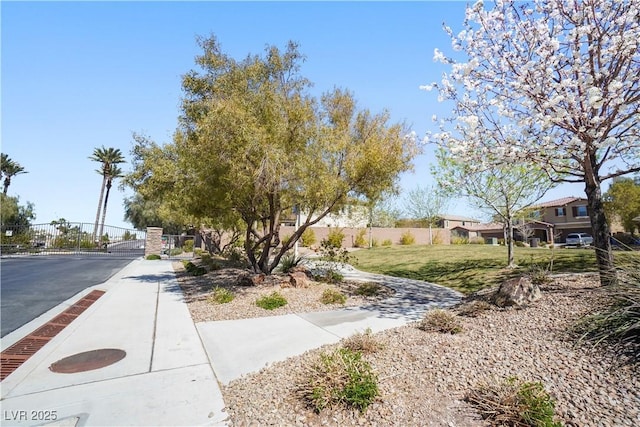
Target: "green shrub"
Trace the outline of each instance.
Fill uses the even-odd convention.
[[[301,242],[302,246],[306,247],[310,247],[312,245],[316,243],[316,238],[315,233],[312,228],[307,228],[303,233],[301,236]]]
[[[201,266],[197,266],[190,261],[183,261],[183,264],[187,272],[194,276],[200,276],[206,274],[207,272],[206,268],[205,268]]]
[[[383,247],[392,246],[392,242],[391,239],[385,239],[384,241],[383,239],[382,245]]]
[[[524,242],[520,241],[514,241],[514,245],[517,247],[524,247],[526,246]]]
[[[287,304],[287,300],[279,293],[275,291],[269,295],[264,296],[255,301],[257,306],[267,310],[272,310],[283,306]]]
[[[411,233],[410,231],[405,231],[401,236],[399,243],[401,245],[411,245],[415,244],[415,238]]]
[[[179,255],[183,253],[183,249],[181,248],[172,248],[169,253],[170,256],[174,256]]]
[[[345,339],[342,345],[345,348],[355,352],[370,353],[374,353],[383,348],[383,345],[379,342],[373,337],[371,328],[367,328],[363,333],[358,332]]]
[[[370,282],[359,284],[355,292],[356,295],[371,297],[378,295],[382,289],[380,285],[376,283]]]
[[[346,303],[347,297],[339,291],[331,289],[326,289],[323,293],[320,300],[324,305],[333,304],[340,304],[342,305]]]
[[[147,261],[148,260],[160,260],[161,258],[161,256],[157,254],[150,254],[146,256]]]
[[[194,254],[197,256],[201,256],[205,254],[210,255],[202,249],[200,248],[194,248]]]
[[[484,238],[477,236],[469,239],[469,244],[485,244],[485,242]]]
[[[280,261],[280,266],[281,270],[283,273],[287,273],[301,262],[302,258],[298,257],[297,259],[294,255],[286,255],[288,256],[283,256]]]
[[[319,360],[310,367],[308,382],[301,385],[300,390],[301,397],[308,402],[313,409],[319,413],[324,409],[338,405],[342,405],[364,412],[379,394],[377,378],[370,364],[362,359],[362,353],[345,348],[341,348],[328,353],[321,354]]]
[[[194,248],[194,240],[187,240],[185,241],[184,242],[182,248],[184,252],[193,252]]]
[[[325,271],[324,270],[323,274],[316,276],[316,280],[321,281],[327,283],[334,284],[342,282],[344,280],[344,276],[340,273],[337,271],[333,269],[329,269]]]
[[[329,246],[335,248],[341,248],[345,235],[341,229],[334,228],[329,230],[328,236],[320,243],[325,246]]]
[[[465,400],[478,408],[483,418],[491,421],[492,425],[519,426],[560,427],[562,423],[554,421],[555,411],[555,402],[546,391],[543,384],[539,382],[521,382],[514,377],[506,380],[504,384],[492,385],[484,385],[466,394]]]
[[[452,236],[451,239],[451,244],[455,245],[459,245],[468,244],[469,242],[468,238],[463,237],[459,236]]]
[[[434,309],[428,311],[423,319],[417,324],[418,329],[429,332],[437,332],[455,334],[462,332],[463,328],[455,314],[449,311],[441,309]]]
[[[213,304],[222,304],[231,302],[234,298],[234,294],[229,290],[224,288],[216,287],[212,292],[207,299],[207,301]]]
[[[355,237],[354,243],[354,247],[362,248],[368,246],[367,243],[365,236],[366,232],[366,229],[362,229],[360,230],[359,230]]]

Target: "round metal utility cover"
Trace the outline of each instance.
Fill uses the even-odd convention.
[[[126,355],[125,351],[118,349],[99,349],[80,353],[64,358],[52,364],[49,368],[52,371],[58,373],[75,373],[93,370],[108,366],[122,360]]]

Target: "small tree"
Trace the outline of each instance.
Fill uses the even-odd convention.
[[[547,178],[546,174],[540,170],[530,170],[521,166],[511,165],[485,167],[481,164],[473,164],[442,147],[438,153],[439,174],[438,179],[443,188],[453,194],[469,198],[472,203],[478,208],[501,219],[506,229],[507,266],[511,268],[515,267],[513,241],[514,220],[529,207],[543,196],[553,184]]]
[[[640,179],[616,178],[611,185],[603,197],[605,201],[605,209],[609,218],[618,218],[621,222],[625,230],[633,235],[638,225],[633,219],[640,216]]]
[[[432,227],[436,225],[442,213],[446,208],[448,201],[445,193],[433,186],[427,187],[417,187],[408,192],[405,202],[405,210],[411,218],[425,222],[429,229],[429,242],[433,245],[433,238]]]

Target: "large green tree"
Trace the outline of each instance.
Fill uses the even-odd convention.
[[[215,37],[198,40],[203,53],[195,58],[200,70],[192,70],[183,77],[184,97],[180,122],[172,143],[162,148],[148,141],[133,148],[141,155],[128,182],[146,198],[162,198],[164,204],[199,218],[236,216],[244,223],[245,250],[253,271],[269,274],[304,231],[329,213],[337,211],[352,196],[370,198],[395,185],[399,173],[409,169],[416,147],[414,139],[406,136],[406,128],[400,124],[390,124],[389,113],[374,114],[366,110],[358,110],[353,95],[347,91],[335,89],[318,100],[309,94],[310,83],[298,73],[302,57],[294,43],[289,43],[284,51],[268,46],[264,55],[251,55],[239,61],[223,53]],[[298,230],[284,242],[280,241],[281,214],[297,205],[305,215]]]
[[[94,149],[92,156],[89,157],[90,160],[95,161],[101,164],[100,168],[95,171],[103,177],[100,193],[92,238],[94,242],[96,242],[99,231],[100,212],[103,207],[103,199],[109,178],[114,166],[125,162],[125,160],[120,149],[112,148],[113,147],[105,148],[104,146]]]
[[[639,224],[632,220],[640,215],[640,179],[635,180],[630,178],[621,177],[614,180],[607,191],[603,196],[608,217],[616,217],[620,220],[626,232],[634,233]]]
[[[0,156],[0,176],[4,177],[3,186],[3,194],[7,196],[8,189],[11,183],[12,178],[17,175],[21,174],[28,173],[20,164],[16,162],[9,158],[7,154],[3,153]]]

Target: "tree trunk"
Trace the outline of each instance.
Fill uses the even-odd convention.
[[[506,241],[508,261],[507,268],[515,268],[516,266],[514,260],[514,252],[513,229],[513,218],[506,218]]]
[[[8,191],[9,186],[11,182],[11,178],[10,176],[6,176],[4,182],[3,194],[6,196]]]
[[[599,179],[592,175],[590,179],[586,179],[585,191],[587,196],[590,221],[591,223],[594,246],[596,250],[596,256],[600,277],[601,286],[611,285],[616,283],[616,276],[610,239],[610,232],[609,225],[607,224]]]
[[[111,179],[107,180],[106,189],[104,200],[104,203],[102,211],[102,219],[100,223],[99,236],[99,240],[102,244],[102,240],[107,208],[108,199],[112,183]]]
[[[97,211],[95,221],[93,233],[93,240],[94,244],[96,241],[96,237],[98,230],[99,221],[100,217],[100,213],[102,208],[102,204],[104,196],[104,192],[106,185],[107,178],[106,175],[103,175],[103,179],[100,193]]]

